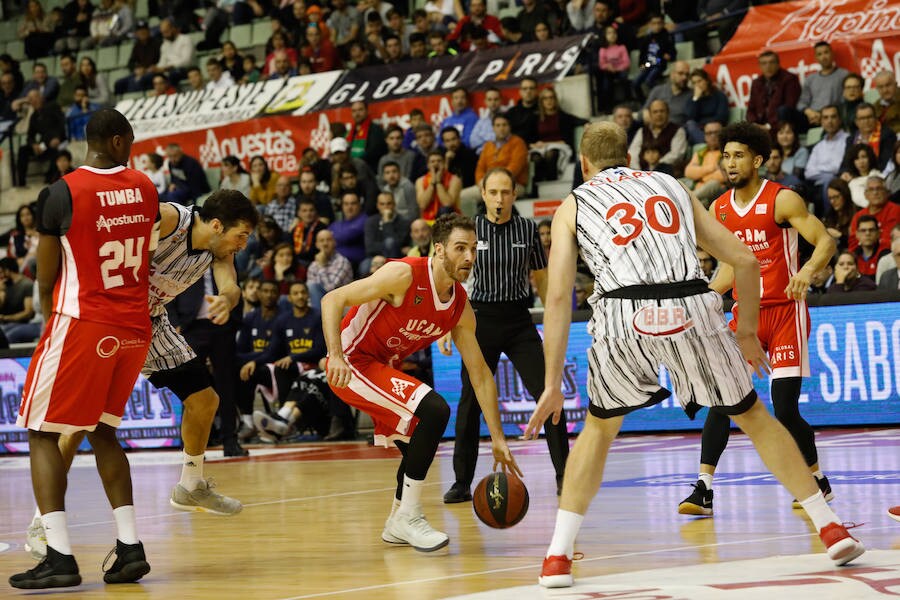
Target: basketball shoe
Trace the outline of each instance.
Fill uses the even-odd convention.
[[[888,511],[888,515],[893,519],[897,521],[900,521],[900,505],[892,507]]]
[[[290,431],[291,427],[289,423],[283,418],[277,415],[273,416],[258,410],[253,412],[253,423],[260,434],[261,440],[264,433],[277,441],[281,439]]]
[[[539,584],[544,587],[549,588],[555,588],[570,587],[575,583],[572,574],[572,564],[573,560],[563,555],[553,555],[544,558],[541,574],[539,578]]]
[[[46,556],[47,550],[47,541],[42,521],[40,517],[35,517],[29,526],[26,533],[26,541],[24,547],[25,551],[30,553],[31,557],[37,560],[41,560]]]
[[[432,552],[440,549],[448,545],[450,539],[445,533],[435,530],[429,523],[419,508],[411,514],[407,514],[397,511],[389,518],[384,531],[391,537],[401,541],[389,543],[407,543],[420,552]],[[386,539],[383,533],[382,538]]]
[[[827,477],[823,476],[822,478],[816,478],[816,481],[821,491],[825,498],[826,502],[831,502],[835,497]],[[800,501],[795,498],[792,501],[792,507],[795,509],[801,509],[802,507]]]
[[[469,489],[469,487],[459,481],[453,483],[451,487],[443,496],[443,502],[446,504],[462,503],[472,500],[472,495]]]
[[[865,552],[865,548],[862,543],[852,537],[843,525],[836,523],[831,523],[823,527],[819,532],[820,539],[826,547],[829,558],[831,558],[836,566],[841,566],[850,562],[861,555]]]
[[[389,516],[386,520],[382,534],[382,540],[387,543],[398,545],[408,545],[407,541],[394,536],[389,532],[389,524],[397,511],[397,507],[395,504]]]
[[[707,489],[705,484],[702,480],[698,480],[696,484],[692,484],[694,489],[691,495],[681,502],[678,507],[678,514],[705,516],[711,516],[713,513],[713,491]]]
[[[104,572],[103,582],[110,584],[127,583],[134,583],[151,571],[150,566],[146,559],[142,543],[132,544],[126,544],[117,539],[115,548],[112,549],[104,560],[102,568]],[[115,553],[116,558],[112,566],[107,571],[106,564]]]
[[[42,589],[60,587],[67,587],[80,585],[82,580],[74,556],[61,554],[52,547],[48,547],[46,557],[35,567],[25,572],[13,575],[9,578],[9,582],[12,587],[20,589]]]
[[[177,509],[186,511],[205,512],[219,515],[230,516],[241,512],[242,506],[240,501],[217,493],[212,490],[215,486],[211,479],[200,481],[196,489],[189,491],[179,484],[174,487],[170,501],[170,505]]]

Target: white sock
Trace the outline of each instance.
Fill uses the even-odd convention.
[[[558,556],[563,555],[571,559],[574,553],[574,542],[585,516],[576,513],[559,509],[557,513],[556,523],[553,536],[549,547],[546,556]]]
[[[203,470],[204,454],[193,456],[183,453],[183,464],[181,476],[179,484],[187,490],[191,491],[197,488],[199,483],[203,478]]]
[[[293,408],[292,406],[284,406],[276,413],[287,422],[290,422],[290,419]]]
[[[412,479],[408,476],[404,475],[403,490],[398,511],[405,514],[413,514],[420,509],[422,488],[425,480],[416,480]]]
[[[137,535],[135,511],[133,505],[125,505],[114,509],[113,513],[116,523],[118,535],[117,536],[118,540],[125,544],[137,544],[139,540]]]
[[[36,507],[33,519],[40,519],[41,517],[40,509]]]
[[[713,490],[713,475],[706,473],[699,473],[699,480],[705,484],[707,490]]]
[[[818,531],[830,523],[836,523],[840,524],[841,522],[836,515],[828,505],[822,493],[818,492],[812,496],[800,502],[801,505],[813,522]]]
[[[54,511],[41,516],[42,521],[44,528],[48,546],[51,547],[62,554],[71,555],[72,553],[67,526],[67,519],[65,511]]]
[[[812,473],[814,477],[818,480],[824,479],[824,475],[821,470],[817,470]]]

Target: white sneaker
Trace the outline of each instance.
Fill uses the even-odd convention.
[[[29,526],[26,533],[26,542],[24,546],[25,551],[30,553],[31,557],[37,560],[41,560],[45,558],[47,551],[47,541],[45,532],[42,521],[40,517],[36,517]]]
[[[389,518],[385,528],[389,536],[410,544],[416,550],[422,552],[432,552],[440,549],[448,545],[450,539],[445,533],[435,530],[429,523],[420,510],[416,510],[412,515],[398,512]]]
[[[199,482],[198,487],[191,491],[186,490],[181,484],[176,485],[170,498],[170,505],[179,510],[199,512],[207,512],[219,515],[228,516],[238,514],[242,509],[241,502],[213,491],[214,484],[210,478]]]
[[[389,525],[392,519],[395,515],[398,507],[394,506],[389,516],[385,522],[381,537],[384,542],[397,545],[408,545],[407,541],[399,538],[391,534],[389,530]]]
[[[287,434],[290,429],[290,425],[285,421],[279,417],[274,417],[262,411],[256,410],[253,414],[253,419],[254,425],[259,432],[261,437],[264,433],[277,440]]]

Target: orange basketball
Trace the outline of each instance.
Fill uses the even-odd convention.
[[[501,529],[511,527],[520,522],[527,512],[529,504],[529,497],[527,489],[524,484],[515,474],[500,471],[489,474],[478,483],[473,494],[473,506],[475,513],[482,522],[493,528]]]

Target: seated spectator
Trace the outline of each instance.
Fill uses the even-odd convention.
[[[696,151],[685,169],[685,178],[691,182],[689,186],[704,206],[708,208],[715,199],[725,191],[725,176],[720,166],[720,162],[722,154],[721,141],[722,124],[716,121],[712,121],[704,124],[704,134],[707,144]]]
[[[423,124],[416,127],[415,137],[416,141],[415,150],[418,156],[421,156],[422,164],[427,169],[427,157],[430,152],[440,149],[436,142],[435,134],[432,128],[428,125]],[[416,170],[414,166],[412,176],[416,178]]]
[[[208,80],[205,87],[206,90],[226,89],[236,84],[230,73],[223,70],[220,62],[216,58],[210,57],[206,63],[206,68]]]
[[[487,171],[495,167],[503,167],[509,170],[514,176],[517,188],[517,197],[524,197],[525,187],[528,183],[528,151],[525,140],[511,132],[510,121],[505,114],[499,114],[494,117],[494,124],[495,140],[486,142],[483,149],[476,167],[476,185],[474,186],[477,197],[481,197],[480,187],[481,181]],[[467,209],[465,194],[463,194],[462,207],[465,214]],[[467,208],[471,209],[474,203]]]
[[[488,40],[493,43],[498,43],[503,39],[500,21],[496,16],[488,14],[485,0],[471,0],[469,4],[469,12],[456,22],[456,26],[447,38],[447,42],[456,42],[461,51],[466,52],[471,49],[471,39],[472,31],[477,27],[484,29],[488,34]],[[464,133],[464,138],[468,137]]]
[[[32,89],[28,94],[27,99],[33,110],[28,126],[25,144],[20,147],[16,160],[17,174],[17,185],[24,188],[27,184],[27,175],[29,163],[33,160],[45,161],[49,163],[44,179],[46,184],[54,179],[56,170],[54,162],[61,145],[66,139],[66,124],[65,117],[56,102],[47,102],[37,89]]]
[[[565,166],[574,159],[575,129],[584,125],[587,121],[564,111],[560,108],[558,98],[552,86],[541,90],[539,97],[539,114],[537,134],[537,140],[529,145],[529,152],[535,165],[534,181],[556,180]]]
[[[861,144],[852,145],[848,150],[848,155],[843,162],[848,165],[848,169],[841,173],[841,179],[847,182],[851,192],[851,198],[854,204],[861,209],[869,205],[865,195],[868,178],[872,176],[883,177],[882,172],[875,168],[877,160],[871,147],[867,144]]]
[[[672,175],[672,170],[669,165],[660,164],[660,160],[662,155],[659,145],[656,141],[651,140],[641,147],[639,161],[642,170],[649,171],[659,171]]]
[[[729,113],[728,100],[724,93],[717,88],[705,70],[698,68],[691,72],[690,79],[693,91],[691,99],[687,103],[686,107],[687,121],[683,124],[690,144],[705,143],[704,127],[707,123],[714,122],[722,124],[728,122]]]
[[[150,69],[150,73],[144,76],[144,84],[145,88],[151,83],[153,74],[164,74],[172,85],[176,86],[186,77],[187,69],[196,63],[194,46],[187,34],[183,33],[170,19],[163,19],[160,23],[160,33],[163,39],[160,49],[160,55],[159,62]]]
[[[885,181],[886,186],[888,190],[890,201],[897,203],[900,202],[900,139],[895,145],[891,160],[886,169],[887,175]]]
[[[340,69],[342,64],[338,51],[331,43],[328,39],[324,39],[322,32],[317,26],[310,24],[305,31],[305,37],[307,44],[301,49],[301,55],[309,61],[312,73],[320,73]]]
[[[408,59],[423,59],[427,57],[428,49],[426,43],[426,38],[425,34],[414,32],[409,35],[409,50]]]
[[[361,263],[360,271],[365,274],[370,273],[371,262],[374,257],[380,255],[386,258],[400,258],[406,255],[410,246],[410,223],[396,212],[393,196],[388,192],[383,192],[378,195],[378,214],[369,216],[366,221],[364,234],[366,257]]]
[[[292,192],[292,184],[290,178],[284,175],[272,175],[276,181],[275,188],[275,194],[270,202],[260,207],[259,211],[261,215],[272,217],[283,231],[291,231],[296,217],[297,209],[297,201]]]
[[[161,40],[151,36],[149,26],[145,20],[137,21],[134,33],[135,40],[126,66],[131,73],[127,76],[116,80],[114,84],[114,91],[116,95],[121,95],[127,92],[138,92],[150,88],[153,82],[153,75],[152,68],[159,63],[160,57]]]
[[[810,280],[810,286],[808,290],[808,295],[822,295],[827,293],[829,287],[833,284],[834,278],[834,266],[837,258],[833,257],[828,264],[817,273],[814,274]]]
[[[327,24],[330,31],[330,38],[339,51],[345,56],[349,54],[349,44],[358,38],[360,26],[357,13],[356,8],[346,0],[331,0],[332,9],[327,19]]]
[[[551,229],[552,221],[549,219],[544,219],[538,223],[538,232],[541,244],[547,257],[549,255],[551,244]]]
[[[34,315],[28,322],[22,323],[7,323],[3,325],[3,334],[9,344],[23,343],[31,343],[37,341],[41,334],[44,323],[41,310],[34,310]],[[39,285],[32,285],[32,290],[31,305],[37,309],[40,305],[39,292]],[[0,296],[5,296],[5,291],[0,291]],[[5,298],[0,300],[0,304],[5,303]]]
[[[424,11],[428,16],[429,21],[440,23],[455,22],[461,20],[466,14],[462,3],[458,0],[428,0],[424,6]]]
[[[149,178],[156,188],[159,195],[165,194],[168,184],[165,172],[163,170],[164,161],[163,157],[155,153],[144,154],[143,158],[141,171]],[[224,158],[223,160],[223,171],[224,169]]]
[[[867,277],[875,284],[877,265],[880,258],[891,253],[891,245],[882,242],[878,221],[873,215],[863,215],[857,221],[855,230],[858,246],[854,251],[857,261],[857,269],[862,277]]]
[[[55,25],[49,14],[45,14],[42,6],[39,0],[28,0],[23,16],[17,28],[17,37],[24,42],[25,55],[29,59],[36,59],[49,55],[54,45],[54,37],[53,33]]]
[[[432,241],[432,230],[430,225],[425,219],[419,218],[412,222],[410,227],[411,247],[407,253],[407,256],[414,257],[430,257],[434,255],[434,245]]]
[[[110,92],[104,77],[102,74],[98,73],[96,65],[93,59],[89,57],[83,57],[79,64],[79,71],[81,79],[81,84],[86,88],[89,97],[92,102],[102,107],[110,103]]]
[[[883,172],[892,158],[893,150],[897,142],[897,137],[891,129],[883,126],[877,120],[874,106],[863,101],[857,106],[855,118],[856,132],[851,134],[847,141],[847,149],[856,144],[868,144],[872,149],[878,161],[873,166]],[[856,156],[845,155],[841,171],[849,171],[850,164]]]
[[[34,317],[33,292],[34,281],[20,273],[19,263],[16,258],[10,257],[0,258],[0,277],[5,283],[3,289],[5,296],[0,311],[0,322],[5,333],[11,330],[13,325],[28,323]]]
[[[796,110],[785,108],[782,112],[782,119],[794,121],[799,133],[805,133],[809,128],[821,125],[821,109],[826,106],[835,105],[841,101],[844,78],[850,73],[845,69],[840,67],[836,64],[831,46],[827,41],[819,41],[814,46],[815,58],[821,68],[817,71],[807,73],[802,87]]]
[[[639,72],[632,82],[632,88],[636,97],[644,99],[645,95],[643,86],[646,85],[648,89],[653,87],[658,79],[665,73],[669,62],[675,59],[676,53],[674,42],[670,33],[665,28],[664,18],[658,14],[650,14],[647,24],[647,33],[638,39],[639,47]]]
[[[18,99],[12,103],[12,108],[17,111],[21,109],[24,105],[29,104],[27,99],[30,92],[34,90],[38,91],[42,97],[46,102],[55,102],[59,93],[59,83],[57,79],[48,75],[47,67],[44,63],[36,62],[32,69],[32,79],[27,82],[22,89]]]
[[[300,263],[308,266],[314,259],[317,252],[316,239],[318,232],[327,229],[327,224],[320,220],[315,201],[306,197],[301,197],[298,205],[296,222],[292,230],[295,257]]]
[[[461,179],[464,188],[475,184],[474,173],[477,165],[478,157],[474,151],[464,144],[458,130],[451,126],[441,129],[441,138],[444,148],[445,169],[456,175]]]
[[[419,217],[420,211],[416,198],[416,192],[415,185],[408,179],[400,175],[400,167],[394,162],[390,161],[383,164],[382,179],[384,183],[380,191],[389,193],[393,196],[397,213],[409,223]]]
[[[272,253],[272,260],[262,268],[262,280],[267,281],[273,281],[277,283],[279,295],[287,295],[291,286],[295,282],[302,282],[306,280],[307,267],[296,260],[292,242],[282,242],[274,247]]]
[[[362,203],[362,212],[368,216],[377,212],[376,205],[376,198],[378,191],[372,179],[367,177],[365,181],[360,181],[359,172],[355,165],[360,163],[365,173],[369,167],[360,159],[350,158],[352,162],[348,163],[340,164],[337,188],[334,198],[340,200],[346,192],[350,192],[355,193]]]
[[[419,154],[403,147],[403,130],[396,124],[389,125],[385,132],[385,139],[387,151],[382,155],[378,162],[378,173],[382,175],[384,165],[388,162],[392,162],[398,165],[402,177],[410,179],[413,173],[419,170],[425,171],[424,157],[420,158]]]
[[[436,30],[432,30],[427,36],[429,51],[427,55],[428,59],[446,56],[455,56],[459,53],[455,48],[451,47],[447,41],[444,34]]]
[[[409,128],[404,132],[403,143],[404,148],[416,151],[417,147],[416,132],[419,127],[427,124],[422,110],[418,108],[415,108],[409,111]]]
[[[896,134],[900,133],[900,93],[898,93],[896,76],[892,70],[884,70],[875,75],[873,82],[873,86],[877,91],[879,96],[878,100],[874,102],[879,122],[891,129]]]
[[[257,207],[268,204],[275,195],[275,186],[277,182],[277,177],[273,175],[264,157],[260,155],[256,155],[251,158],[250,163],[250,176],[251,186],[249,198]]]
[[[451,92],[451,104],[452,114],[443,120],[440,126],[441,132],[448,127],[454,127],[458,131],[465,146],[470,146],[470,137],[473,129],[478,120],[478,116],[469,105],[468,94],[465,88],[457,87]],[[480,2],[483,0],[474,0]]]
[[[537,130],[540,113],[540,107],[538,98],[537,81],[531,77],[524,77],[520,83],[519,89],[520,99],[510,108],[505,112],[509,125],[511,133],[521,138],[527,144],[537,141]]]
[[[115,46],[133,37],[136,28],[136,24],[132,8],[128,0],[114,0],[112,8],[113,12],[113,16],[109,24],[108,34],[100,40],[101,46]]]
[[[862,277],[858,270],[856,257],[852,252],[844,251],[839,254],[834,270],[834,281],[827,291],[830,294],[863,291],[873,291],[877,289],[876,285],[869,277]]]
[[[347,138],[351,157],[363,160],[371,169],[377,169],[380,157],[387,152],[384,129],[369,116],[366,103],[358,101],[352,103],[350,108],[353,124]]]
[[[66,115],[68,138],[71,141],[84,141],[86,137],[85,129],[88,121],[93,113],[101,107],[100,105],[92,102],[85,87],[80,85],[75,89],[74,102],[69,108]]]
[[[85,50],[97,47],[108,38],[113,20],[116,16],[113,7],[113,0],[99,0],[99,4],[94,10],[89,23],[89,36],[81,39],[79,45],[82,50]]]
[[[16,272],[34,274],[36,265],[37,249],[40,239],[40,235],[37,229],[37,222],[35,210],[31,205],[26,204],[20,207],[16,212],[14,228],[9,233],[9,238],[6,256],[12,257],[17,261],[18,267]]]
[[[604,31],[605,43],[599,48],[597,68],[594,76],[601,112],[607,112],[619,101],[625,101],[629,95],[626,91],[630,91],[630,86],[628,78],[631,64],[628,48],[624,44],[619,43],[617,27],[607,26]]]
[[[176,94],[177,90],[171,84],[168,80],[165,75],[157,74],[152,78],[152,88],[148,90],[146,96],[151,98],[161,96]]]
[[[18,119],[18,114],[13,108],[13,102],[18,98],[18,94],[15,88],[15,81],[14,76],[10,73],[3,73],[0,77],[0,121],[13,121]]]
[[[669,109],[669,117],[672,122],[680,126],[684,125],[687,120],[687,105],[692,97],[692,90],[689,85],[690,65],[685,61],[677,61],[672,64],[668,77],[668,82],[663,82],[652,88],[642,107],[641,113],[644,124],[650,120],[650,105],[657,100],[665,101]]]
[[[54,177],[58,178],[51,182],[52,183],[75,170],[72,163],[72,154],[67,150],[61,150],[57,155],[55,162],[56,166]],[[28,272],[29,276],[36,271],[33,269]]]
[[[341,206],[342,218],[329,225],[329,229],[333,234],[336,245],[337,252],[349,260],[355,272],[359,269],[360,264],[366,255],[365,242],[365,232],[366,216],[362,210],[361,200],[357,192],[347,191],[341,195]]]
[[[827,195],[829,206],[822,220],[828,232],[836,241],[839,249],[847,248],[849,240],[849,231],[856,209],[851,197],[851,192],[846,182],[839,178],[832,178],[827,187]]]
[[[664,101],[657,100],[652,102],[649,108],[650,118],[636,134],[629,148],[631,159],[630,168],[635,169],[642,168],[640,164],[641,149],[647,143],[653,140],[662,154],[660,162],[676,173],[682,166],[687,150],[687,140],[684,130],[670,120],[668,107]]]
[[[256,57],[252,54],[247,53],[243,57],[243,66],[242,66],[244,74],[240,80],[240,84],[255,83],[259,81],[263,78],[260,68],[256,65]]]
[[[203,92],[206,88],[206,83],[204,82],[202,74],[198,66],[192,66],[187,69],[187,75],[186,79],[182,84],[182,92]]]
[[[802,181],[794,175],[786,172],[783,166],[783,148],[777,145],[772,145],[769,158],[764,165],[765,172],[764,178],[790,188],[802,195],[803,187]]]
[[[627,140],[630,145],[636,133],[641,127],[641,123],[634,119],[634,114],[631,107],[627,104],[622,104],[615,106],[612,112],[612,120],[622,128],[627,133]]]
[[[900,274],[900,238],[892,242],[890,254],[885,257],[891,259],[893,265],[882,273],[878,278],[878,289],[884,291],[891,291],[895,292],[900,290],[900,277],[897,276]]]
[[[321,299],[326,293],[349,283],[353,280],[353,269],[349,261],[342,255],[336,251],[336,242],[333,234],[330,230],[326,229],[319,232],[316,237],[316,246],[318,250],[314,260],[309,266],[307,274],[307,283],[310,294],[310,305],[319,310],[321,306]]]
[[[484,108],[480,110],[480,118],[476,123],[470,136],[470,148],[478,154],[481,153],[484,143],[495,139],[493,128],[493,117],[500,112],[502,104],[502,98],[498,89],[491,87],[486,90],[484,96]]]
[[[775,144],[781,148],[783,159],[782,168],[785,173],[799,177],[803,175],[809,159],[809,152],[807,148],[800,145],[798,136],[795,130],[795,125],[789,121],[779,121],[776,127]]]
[[[837,107],[827,106],[820,111],[823,131],[823,136],[812,148],[803,177],[816,188],[811,198],[815,202],[817,215],[824,215],[827,204],[825,197],[826,188],[831,180],[839,175],[846,148],[846,144],[849,134],[841,128],[841,122]]]
[[[855,214],[850,227],[850,237],[848,245],[849,250],[854,251],[859,243],[855,235],[859,219],[864,215],[872,215],[877,219],[881,236],[882,245],[889,246],[890,242],[890,232],[894,226],[900,224],[900,205],[888,202],[886,189],[883,178],[878,176],[872,176],[867,180],[865,196],[868,201],[868,206],[862,209]]]
[[[271,75],[282,71],[278,64],[278,59],[287,60],[287,70],[291,70],[296,69],[298,58],[297,50],[289,46],[287,39],[287,34],[281,31],[275,31],[270,38],[271,48],[264,61],[262,68],[262,75],[267,78]]]
[[[171,143],[166,147],[170,177],[169,187],[166,193],[159,200],[177,203],[187,206],[194,204],[198,198],[211,191],[205,172],[197,159],[185,154],[179,144]]]
[[[219,62],[223,71],[229,73],[233,81],[237,83],[241,81],[244,75],[244,68],[243,66],[244,58],[239,52],[233,41],[226,41],[221,45],[222,53]]]
[[[249,174],[243,168],[239,159],[233,155],[229,155],[222,158],[221,165],[221,172],[222,174],[219,189],[233,189],[239,191],[249,198],[251,189],[251,183]]]
[[[74,57],[69,54],[64,54],[59,57],[59,76],[56,78],[59,85],[59,90],[57,98],[57,102],[63,110],[67,112],[69,107],[74,103],[75,88],[82,85],[80,74],[76,70]]]
[[[239,275],[253,276],[257,277],[261,275],[263,268],[272,263],[275,248],[278,244],[290,240],[290,236],[280,228],[272,217],[264,217],[260,219],[255,232],[251,235],[245,248],[236,254],[236,264]]]
[[[717,260],[712,255],[698,247],[696,253],[704,276],[708,281],[712,281],[718,266]]]
[[[864,102],[864,97],[863,90],[865,83],[864,79],[858,74],[854,73],[850,73],[844,77],[842,85],[842,97],[841,101],[838,105],[839,114],[843,128],[850,133],[855,132],[855,116],[857,107]]]
[[[236,399],[241,417],[241,427],[238,433],[239,440],[244,441],[251,438],[255,431],[252,417],[254,394],[257,384],[254,377],[257,361],[264,356],[274,334],[274,323],[279,315],[278,307],[279,296],[277,284],[273,281],[262,281],[257,292],[259,307],[244,315],[242,324],[237,336],[237,359],[240,366],[239,375],[240,380]]]
[[[751,85],[750,94],[747,106],[746,121],[764,126],[768,130],[776,130],[779,119],[778,112],[780,107],[787,107],[795,109],[800,96],[801,89],[798,77],[786,70],[781,68],[778,55],[769,49],[759,55],[760,76],[754,79]]]
[[[409,57],[404,54],[401,38],[396,33],[389,33],[384,41],[384,52],[385,50],[384,64],[389,65],[398,64],[406,61]]]
[[[79,50],[82,40],[90,39],[91,34],[90,29],[92,19],[95,8],[90,0],[71,0],[62,7],[62,27],[63,35],[57,38],[54,44],[54,49],[57,53]]]
[[[327,225],[335,220],[335,216],[334,207],[330,197],[325,193],[319,190],[317,178],[314,170],[309,167],[301,167],[299,181],[299,193],[297,196],[299,211],[299,204],[304,200],[309,200],[316,206],[317,218]],[[314,245],[314,236],[312,242]]]
[[[434,150],[428,154],[428,173],[416,180],[416,198],[421,217],[431,224],[438,217],[449,212],[460,212],[460,197],[462,186],[461,179],[445,168],[444,157],[440,151]]]
[[[378,65],[383,63],[371,51],[369,45],[363,42],[355,41],[350,44],[349,49],[350,64],[346,65],[349,68],[359,68]]]

